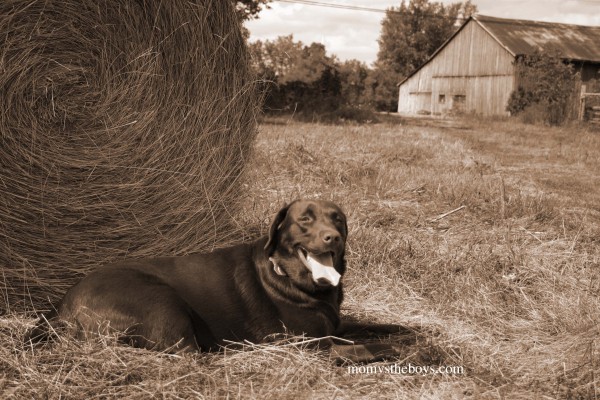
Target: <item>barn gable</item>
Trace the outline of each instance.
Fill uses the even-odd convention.
[[[600,27],[590,27],[530,21],[513,20],[484,16],[477,16],[470,18],[420,67],[399,84],[399,99],[398,112],[412,114],[426,113],[441,114],[453,111],[464,111],[487,115],[506,115],[506,105],[515,84],[515,59],[522,55],[531,54],[538,49],[560,52],[566,60],[578,62],[583,78],[596,77],[600,63]]]

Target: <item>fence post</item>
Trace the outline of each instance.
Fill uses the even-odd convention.
[[[585,103],[586,85],[581,84],[581,90],[579,106],[578,120],[580,121],[583,120],[585,112]]]

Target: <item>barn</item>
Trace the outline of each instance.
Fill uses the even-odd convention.
[[[399,93],[398,112],[402,114],[431,114],[438,115],[450,112],[472,112],[483,115],[507,115],[506,105],[516,83],[516,61],[522,56],[532,54],[537,50],[558,52],[564,60],[573,63],[580,73],[583,82],[600,78],[600,27],[572,25],[534,21],[507,19],[479,15],[471,17],[420,67],[399,83]]]

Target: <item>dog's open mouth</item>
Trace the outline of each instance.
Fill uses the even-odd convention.
[[[312,253],[301,247],[297,249],[300,261],[311,271],[313,277],[313,281],[319,285],[325,285],[338,286],[341,275],[337,272],[333,266],[333,252],[326,252],[319,254]]]

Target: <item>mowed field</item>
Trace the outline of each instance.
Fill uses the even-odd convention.
[[[263,121],[248,172],[243,214],[238,217],[241,241],[264,233],[278,208],[297,197],[335,200],[345,210],[349,220],[348,271],[343,280],[346,290],[343,314],[365,320],[406,325],[417,332],[416,341],[407,342],[402,359],[373,364],[377,366],[461,366],[464,373],[422,374],[375,372],[353,373],[345,366],[334,366],[327,353],[313,351],[291,341],[208,355],[178,355],[155,353],[118,345],[109,336],[88,343],[66,339],[39,349],[22,348],[21,337],[33,320],[13,314],[0,320],[0,398],[211,398],[463,399],[597,399],[600,395],[600,135],[581,127],[552,128],[524,125],[509,120],[461,119],[450,121],[420,119],[408,120],[392,117],[379,124],[330,126],[273,119]]]

